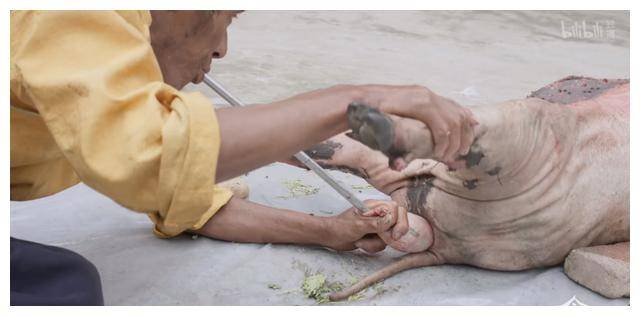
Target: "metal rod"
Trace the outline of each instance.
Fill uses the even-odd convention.
[[[341,185],[325,170],[304,152],[300,151],[294,155],[294,157],[314,172],[342,196],[361,213],[367,211],[368,209],[363,202],[352,193],[352,192]],[[233,106],[244,106],[244,103],[234,96],[219,83],[206,73],[203,80],[203,82]]]

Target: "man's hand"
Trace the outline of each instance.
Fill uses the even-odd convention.
[[[467,154],[474,137],[473,126],[477,124],[470,110],[447,98],[437,95],[424,86],[396,86],[368,85],[364,87],[363,103],[373,106],[386,113],[416,119],[426,124],[431,131],[435,145],[435,158],[447,163],[453,162],[458,156]]]
[[[336,216],[327,218],[329,235],[324,246],[340,251],[347,251],[359,248],[367,252],[372,253],[384,250],[386,245],[377,234],[392,229],[392,238],[398,239],[408,232],[407,210],[403,207],[399,207],[394,201],[386,201],[368,200],[364,202],[370,210],[366,213],[360,216],[355,208],[351,208]]]

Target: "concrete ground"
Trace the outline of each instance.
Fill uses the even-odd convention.
[[[229,54],[226,58],[213,64],[213,72],[227,88],[248,103],[270,102],[302,92],[341,83],[421,84],[464,104],[486,104],[525,96],[531,91],[566,75],[584,75],[602,78],[629,78],[629,14],[625,12],[524,12],[306,11],[249,11],[240,15],[230,28]],[[300,286],[306,272],[323,272],[329,279],[345,283],[368,274],[390,262],[398,253],[390,250],[371,256],[354,253],[339,254],[322,249],[280,245],[237,244],[202,238],[194,240],[186,236],[165,240],[153,236],[149,220],[143,215],[129,211],[84,185],[79,185],[53,196],[33,201],[11,203],[11,236],[68,248],[80,253],[93,262],[101,273],[106,305],[307,305],[316,303],[302,296]],[[338,304],[378,305],[557,305],[561,304],[628,305],[629,299],[609,300],[569,280],[559,267],[518,272],[497,272],[461,266],[439,266],[407,271],[366,292],[361,299]],[[330,216],[348,207],[347,203],[311,173],[289,166],[274,164],[249,173],[246,178],[251,188],[250,200],[277,207],[288,208],[321,216]],[[386,198],[358,178],[337,172],[332,172],[364,198]],[[307,196],[291,196],[285,183],[296,180],[320,190]],[[601,28],[590,38],[572,31],[571,26],[582,24],[591,30],[596,23]],[[218,104],[224,103],[204,87],[188,86],[189,90],[200,90]]]

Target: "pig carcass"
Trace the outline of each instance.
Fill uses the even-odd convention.
[[[432,159],[433,143],[429,129],[419,121],[384,114],[365,105],[351,105],[348,112],[352,133],[338,135],[306,151],[325,167],[343,170],[360,176],[414,214],[424,217],[431,224],[433,244],[426,252],[409,254],[352,286],[329,296],[334,300],[343,299],[380,280],[407,269],[444,264],[464,264],[493,270],[512,271],[564,264],[566,274],[575,281],[607,297],[629,296],[629,81],[587,78],[571,76],[555,82],[532,93],[526,98],[470,108],[479,124],[475,127],[475,139],[468,154],[458,157],[460,167],[454,170]],[[405,168],[399,171],[388,167],[402,161]]]

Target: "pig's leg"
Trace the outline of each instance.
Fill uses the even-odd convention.
[[[363,162],[366,158],[362,156],[369,154],[368,149],[359,144],[343,134],[339,134],[327,140],[317,144],[305,151],[309,156],[325,168],[343,171],[350,173],[365,179],[370,177],[369,172]],[[374,156],[368,160],[373,160],[383,158]]]
[[[406,255],[397,261],[370,275],[351,286],[347,288],[329,295],[329,300],[334,301],[343,300],[376,283],[403,271],[410,269],[428,266],[440,265],[445,263],[443,259],[430,251]]]
[[[388,156],[393,166],[399,170],[404,168],[405,164],[397,161],[403,158],[407,162],[417,158],[429,158],[433,156],[434,146],[430,130],[421,121],[404,119],[400,125],[398,122],[401,118],[391,115],[387,115],[372,107],[362,104],[358,104],[354,103],[349,105],[347,113],[350,127],[352,131],[349,136],[373,149],[381,152]]]
[[[564,270],[568,277],[580,284],[602,295],[610,298],[629,297],[630,291],[630,286],[629,241],[615,244],[585,247],[572,250],[565,260],[564,265]]]
[[[386,194],[390,194],[394,191],[407,185],[408,178],[399,172],[389,168],[389,159],[383,153],[371,149],[359,142],[343,134],[339,134],[304,151],[324,168],[332,169],[350,173],[360,177],[367,181],[377,189]],[[285,162],[301,167],[305,167],[294,159]]]

